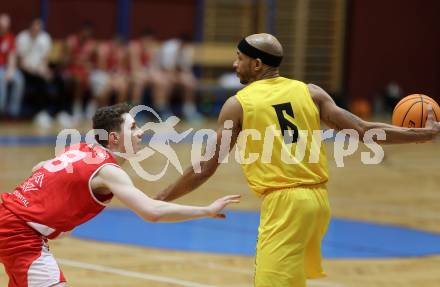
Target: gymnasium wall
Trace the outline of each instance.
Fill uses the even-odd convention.
[[[0,1],[0,12],[8,13],[12,18],[12,30],[16,33],[26,28],[29,24],[32,18],[41,15],[41,4],[47,4],[47,29],[53,38],[64,38],[65,36],[78,30],[83,22],[88,21],[93,23],[95,27],[95,35],[99,38],[109,38],[113,36],[118,29],[118,17],[120,17],[121,6],[128,2],[129,16],[126,20],[130,32],[129,37],[136,37],[147,27],[155,31],[160,39],[165,39],[177,36],[183,33],[194,34],[196,17],[196,0],[133,0],[129,1],[113,0],[15,0],[11,1]]]
[[[0,13],[6,13],[10,15],[12,19],[11,20],[11,28],[14,33],[16,33],[28,27],[33,17],[39,15],[40,11],[40,0],[0,0]]]
[[[117,1],[113,0],[89,0],[85,1],[77,0],[48,0],[48,10],[47,29],[53,38],[63,38],[67,35],[76,32],[86,20],[87,21],[91,22],[94,26],[95,35],[99,38],[108,38],[112,37],[116,30],[117,12]]]
[[[433,96],[438,100],[440,99],[440,25],[438,21],[440,14],[440,0],[425,0],[421,1],[407,0],[392,0],[388,1],[378,0],[354,0],[349,8],[347,60],[346,73],[346,87],[350,98],[372,98],[378,92],[390,81],[395,81],[401,85],[405,94],[418,92]]]
[[[195,30],[196,16],[196,0],[163,0],[159,1],[155,0],[132,0],[132,14],[130,23],[131,37],[136,37],[147,27],[158,33],[158,38],[165,39],[177,36],[183,33],[187,33],[193,35]]]

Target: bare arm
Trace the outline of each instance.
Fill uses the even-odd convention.
[[[220,157],[220,149],[223,131],[225,130],[224,125],[226,121],[233,121],[231,141],[228,152],[233,148],[237,140],[238,135],[241,130],[242,115],[243,113],[241,105],[235,97],[231,97],[225,103],[220,113],[218,121],[216,144],[214,155],[210,160],[201,163],[201,173],[196,173],[192,167],[187,168],[182,176],[173,184],[161,192],[155,198],[168,201],[176,199],[194,190],[208,180],[215,172],[219,164],[222,160]]]
[[[434,118],[432,110],[428,110],[428,119],[425,128],[405,128],[377,122],[371,122],[365,121],[353,114],[337,106],[331,97],[322,89],[315,85],[309,84],[309,90],[314,101],[320,112],[321,120],[327,124],[328,126],[337,130],[348,129],[352,129],[357,131],[362,140],[366,131],[373,129],[382,129],[386,135],[386,139],[380,143],[388,144],[392,144],[418,142],[423,142],[432,140],[440,133],[440,124],[434,121]]]
[[[92,190],[106,189],[113,193],[116,198],[117,198],[129,208],[145,220],[155,222],[159,221],[166,222],[172,222],[183,221],[205,217],[213,217],[222,218],[225,216],[219,213],[229,204],[239,202],[239,196],[237,195],[223,197],[215,201],[211,205],[204,207],[200,207],[180,205],[156,200],[150,198],[134,186],[128,175],[120,168],[112,165],[111,165],[103,167],[91,181]]]

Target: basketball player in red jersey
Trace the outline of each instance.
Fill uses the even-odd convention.
[[[66,286],[66,281],[47,245],[47,239],[53,239],[89,220],[101,212],[114,196],[144,219],[148,221],[181,221],[205,217],[224,217],[220,212],[230,203],[238,202],[240,197],[236,195],[223,197],[204,207],[184,206],[151,199],[134,186],[130,178],[119,166],[125,161],[116,154],[125,152],[125,139],[131,138],[131,146],[136,153],[143,133],[137,126],[132,116],[128,114],[129,108],[125,103],[99,109],[93,119],[94,129],[105,129],[108,133],[108,140],[97,139],[99,144],[91,144],[83,143],[72,146],[56,158],[41,163],[34,167],[32,175],[11,193],[1,194],[0,215],[0,260],[4,265],[9,278],[9,287],[35,287]]]

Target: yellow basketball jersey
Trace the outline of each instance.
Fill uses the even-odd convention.
[[[328,178],[327,162],[324,144],[321,140],[320,118],[319,112],[312,99],[305,83],[281,77],[261,80],[252,83],[238,92],[236,96],[243,109],[243,118],[242,131],[237,141],[239,159],[251,189],[259,195],[275,190],[301,186],[321,184],[327,182]]]

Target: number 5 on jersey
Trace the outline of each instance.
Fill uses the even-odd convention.
[[[285,144],[297,143],[298,139],[298,129],[296,125],[284,117],[284,112],[292,118],[294,118],[294,114],[293,109],[291,103],[283,103],[281,104],[273,105],[274,110],[275,109],[281,130],[283,133],[283,137]]]

